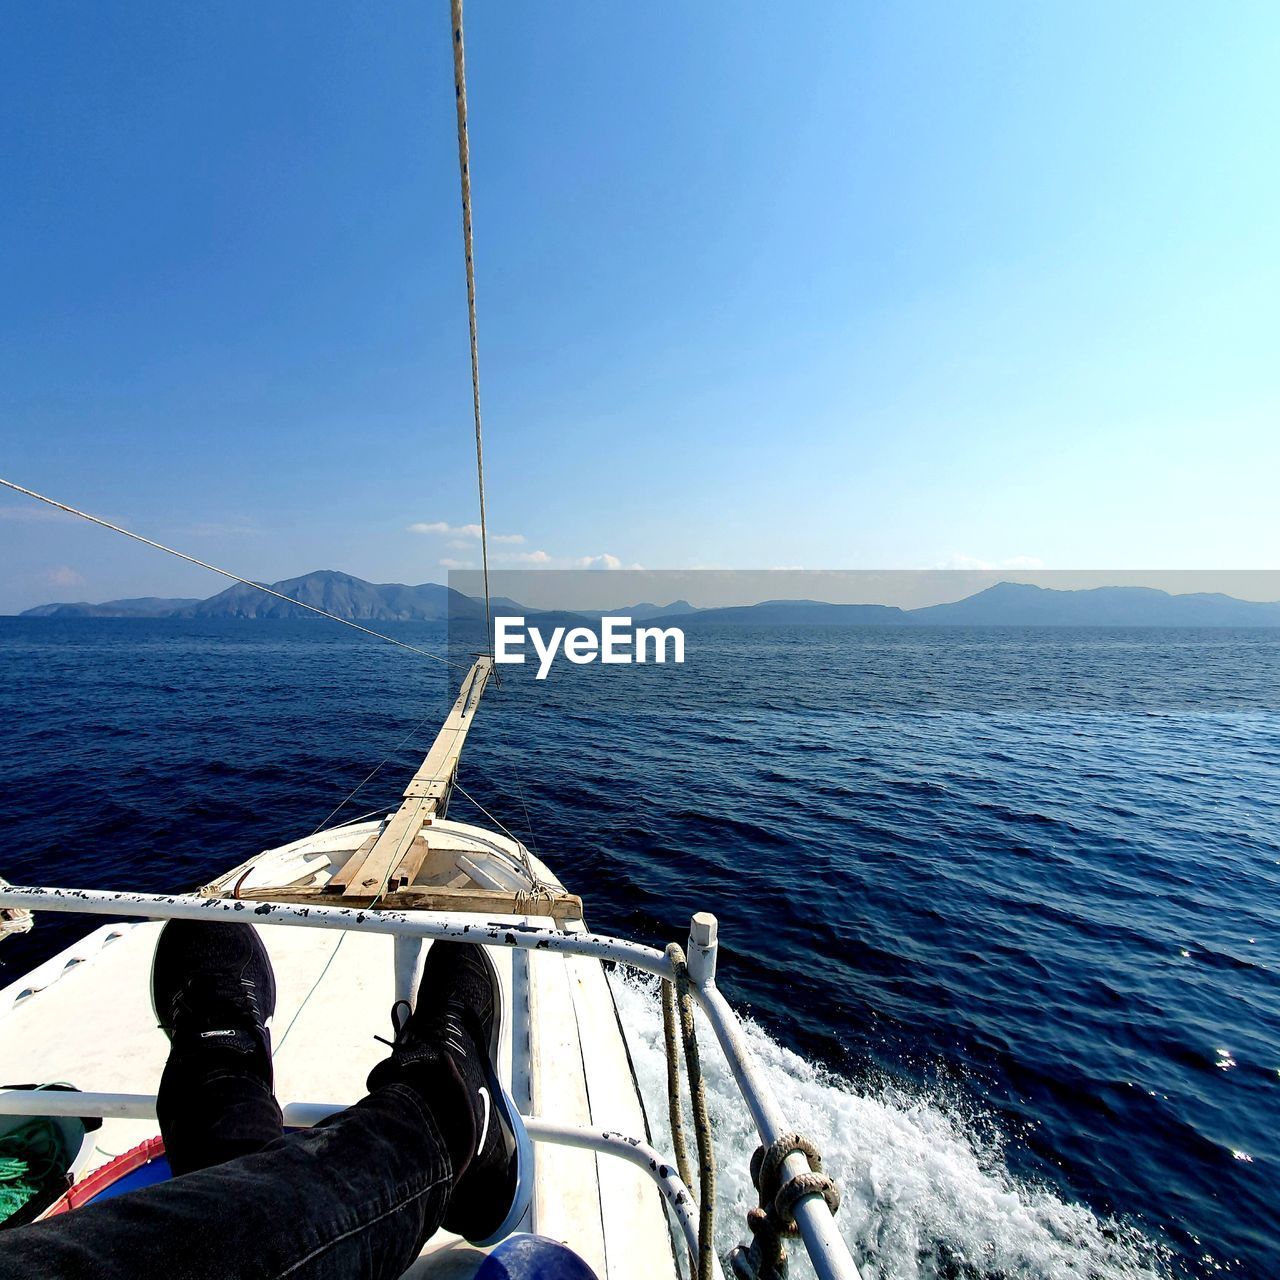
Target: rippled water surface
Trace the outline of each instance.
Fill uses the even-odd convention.
[[[1280,631],[808,629],[692,631],[684,667],[557,667],[545,683],[516,668],[487,697],[462,763],[465,792],[532,845],[586,901],[591,924],[658,942],[683,936],[690,912],[709,907],[722,919],[722,985],[754,1017],[756,1044],[806,1126],[819,1134],[846,1186],[845,1230],[876,1276],[1274,1275],[1280,1267]],[[393,805],[449,700],[442,669],[323,624],[0,619],[0,817],[5,837],[0,873],[10,880],[160,891],[191,887],[258,850],[311,831],[389,751],[391,758],[337,820]],[[712,1090],[725,1163],[722,1232],[736,1239],[747,1185],[734,1170],[749,1147],[722,1079]],[[47,918],[0,951],[8,981],[86,926]],[[657,1070],[652,994],[637,984],[623,1001],[639,1073]],[[445,651],[441,630],[405,623],[395,634]],[[475,815],[459,794],[453,816]]]

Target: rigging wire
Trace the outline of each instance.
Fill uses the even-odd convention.
[[[465,665],[422,649],[334,614],[317,606],[292,598],[270,588],[131,531],[104,519],[0,477],[0,485],[156,549],[168,553],[188,562],[276,598],[421,656],[461,670],[468,669]]]
[[[274,1061],[303,1012],[323,981],[346,940],[350,935],[349,931],[343,930],[312,985],[294,1013],[290,1021],[278,1039],[273,1039],[271,1056]]]
[[[487,646],[493,657],[492,614],[489,581],[478,351],[467,117],[461,0],[452,0],[453,53],[467,289],[473,398]],[[270,588],[131,531],[99,517],[0,477],[0,485],[254,589],[429,659],[464,671],[466,665],[426,651],[302,601],[296,600]]]
[[[513,763],[510,769],[510,775],[515,784],[524,817],[529,839],[529,845],[535,857],[541,858],[535,835],[522,781],[521,772],[518,762],[518,755],[512,747],[510,740],[500,720],[496,722],[506,750],[511,754]]]
[[[483,466],[483,449],[471,201],[462,0],[451,0],[455,93],[467,293],[483,578],[485,600],[486,642],[492,659],[494,652],[487,537],[487,518]],[[278,599],[449,667],[465,671],[466,665],[432,653],[302,601],[291,598],[275,590],[6,479],[0,478],[0,485]],[[413,727],[320,824],[312,834],[318,834],[422,727],[425,719]],[[458,786],[468,800],[523,849],[523,843]],[[518,774],[516,782],[531,842],[533,837],[531,820]],[[380,886],[379,897],[386,887]]]
[[[485,817],[516,845],[524,869],[536,891],[544,885],[542,879],[533,869],[527,847],[515,834],[488,811],[478,801],[462,788],[455,777],[452,789],[459,792]]]
[[[383,758],[317,827],[310,835],[315,836],[338,814],[389,761],[397,752],[409,742],[436,713],[434,708],[409,730]],[[302,1013],[326,977],[350,933],[343,931],[283,1033],[273,1045],[272,1052],[273,1061],[293,1029]],[[370,905],[371,910],[385,892],[389,870]],[[400,860],[398,853],[393,865]]]
[[[455,778],[452,789],[460,793],[467,800],[485,817],[505,835],[520,847],[524,843],[506,826],[486,809],[459,784]]]
[[[451,14],[456,113],[466,275],[480,523],[483,582],[485,601],[486,636],[490,657],[494,658],[494,647],[488,562],[486,504],[483,465],[482,422],[480,390],[472,212],[464,35],[463,30],[463,0],[451,0]],[[530,844],[537,846],[518,768],[512,770],[529,834]],[[462,794],[521,847],[522,843],[463,790]]]
[[[310,834],[313,836],[326,829],[331,821],[382,769],[410,740],[420,732],[424,725],[438,716],[438,708],[434,707],[406,733],[387,753],[382,759],[346,796],[322,821]]]
[[[489,580],[480,393],[471,200],[462,6],[462,0],[451,0],[451,13],[456,112],[464,239],[477,471],[486,626],[486,640],[493,657],[493,638]]]

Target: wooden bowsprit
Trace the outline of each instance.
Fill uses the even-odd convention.
[[[362,845],[330,880],[326,892],[349,899],[374,898],[387,891],[411,884],[430,848],[424,829],[435,816],[444,814],[456,777],[462,748],[492,669],[492,658],[478,657],[463,681],[457,699],[424,760],[403,793],[401,805],[374,838]]]

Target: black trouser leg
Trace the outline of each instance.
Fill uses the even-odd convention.
[[[401,1083],[388,1084],[314,1129],[275,1138],[264,1149],[38,1223],[0,1234],[0,1277],[93,1278],[97,1280],[261,1280],[286,1276],[300,1280],[391,1280],[404,1272],[442,1220],[454,1180],[451,1156],[422,1093]]]
[[[188,1063],[174,1051],[166,1064],[157,1096],[157,1115],[171,1170],[176,1176],[209,1167],[262,1149],[283,1134],[281,1111],[268,1082],[251,1070],[211,1069],[204,1062]]]

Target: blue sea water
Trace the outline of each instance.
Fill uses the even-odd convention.
[[[845,1213],[856,1246],[880,1276],[1271,1275],[1280,1271],[1280,631],[1255,630],[735,628],[690,632],[684,667],[557,666],[543,683],[527,668],[504,668],[468,740],[453,816],[471,815],[469,796],[523,838],[585,899],[591,925],[659,943],[683,936],[692,910],[713,909],[722,921],[721,983],[759,1026],[758,1046],[808,1109],[829,1112],[826,1138],[858,1196]],[[312,831],[388,752],[386,766],[333,821],[392,806],[450,699],[445,670],[327,623],[0,619],[0,874],[12,881],[168,891],[194,886],[252,853]],[[12,979],[90,925],[44,917],[33,934],[4,943],[0,982]],[[446,652],[441,627],[391,623],[397,637]]]

